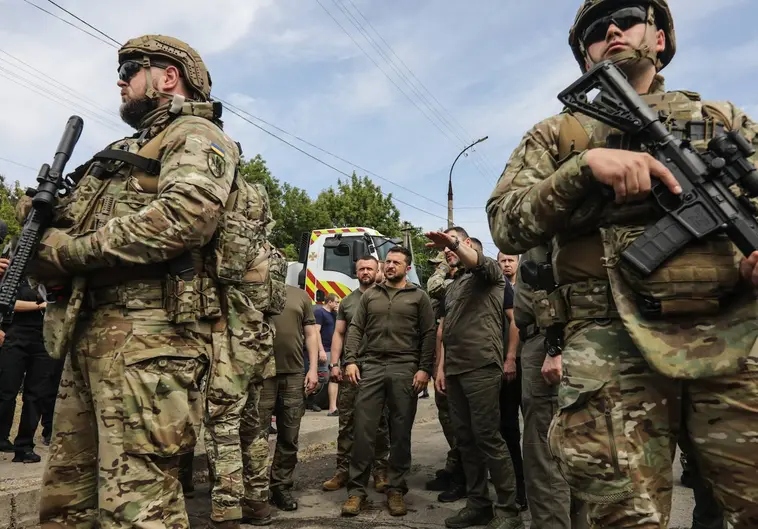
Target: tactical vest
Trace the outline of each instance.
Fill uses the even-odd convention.
[[[640,203],[617,205],[613,200],[613,191],[599,186],[572,215],[567,229],[553,239],[553,264],[557,282],[562,286],[537,310],[540,328],[556,321],[567,323],[570,334],[573,322],[589,319],[620,318],[635,343],[653,368],[665,375],[680,378],[697,378],[737,372],[743,368],[758,338],[758,307],[753,299],[743,299],[739,281],[739,262],[742,255],[724,234],[716,234],[684,248],[648,277],[642,277],[620,258],[621,253],[650,225],[663,215],[652,196]],[[695,149],[703,151],[713,137],[735,126],[735,117],[727,105],[701,102],[697,94],[690,92],[652,93],[642,97],[661,115],[661,120],[676,137],[690,140]],[[588,148],[604,147],[638,151],[644,150],[637,140],[583,115],[564,114],[559,133],[558,152],[561,163]]]
[[[65,310],[63,304],[46,319],[46,344],[62,354],[68,344],[79,309],[84,305],[93,309],[106,304],[114,304],[130,309],[165,308],[170,320],[177,324],[218,321],[224,310],[233,312],[234,325],[243,325],[246,311],[251,315],[255,310],[275,315],[283,309],[287,261],[266,241],[273,224],[265,188],[249,184],[237,175],[211,241],[206,247],[189,252],[169,262],[98,270],[74,281],[74,290]],[[55,225],[73,236],[89,233],[102,227],[112,218],[135,214],[157,198],[161,148],[166,132],[181,120],[180,115],[149,141],[129,137],[113,144],[75,171],[76,191],[59,200],[55,214]],[[188,115],[194,111],[192,105],[185,105]],[[239,336],[243,330],[230,329]]]

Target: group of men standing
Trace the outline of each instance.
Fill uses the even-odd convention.
[[[505,304],[507,284],[499,267],[461,227],[427,234],[431,246],[445,251],[448,270],[439,276],[438,317],[428,294],[406,280],[412,254],[402,246],[390,249],[385,260],[384,282],[367,288],[371,272],[364,270],[360,288],[343,312],[332,349],[332,376],[353,385],[352,439],[345,417],[337,473],[324,488],[348,487],[342,514],[355,515],[364,507],[369,476],[373,470],[375,487],[386,492],[391,515],[405,515],[406,477],[411,467],[410,436],[419,394],[433,376],[441,404],[446,399],[452,445],[445,469],[465,483],[466,507],[445,522],[451,528],[485,524],[491,529],[522,527],[519,500],[525,498],[539,527],[575,527],[580,500],[591,527],[665,528],[670,520],[673,454],[683,438],[733,528],[758,527],[758,475],[755,455],[756,373],[758,251],[745,258],[722,232],[688,244],[645,278],[620,256],[646,229],[666,215],[651,194],[654,182],[674,198],[691,199],[666,165],[644,151],[651,148],[588,115],[566,111],[534,126],[514,151],[487,205],[491,234],[501,251],[549,268],[556,287],[529,289],[518,271],[512,316]],[[189,527],[179,475],[182,458],[193,452],[203,424],[211,472],[211,526],[234,529],[243,521],[270,523],[269,495],[284,510],[298,507],[289,493],[303,393],[316,387],[319,347],[308,301],[283,287],[282,258],[268,242],[272,222],[264,188],[246,183],[237,172],[242,148],[222,131],[221,105],[211,99],[211,79],[199,54],[184,42],[157,34],[129,40],[118,52],[122,119],[138,133],[113,143],[69,175],[70,192],[60,198],[28,273],[56,297],[45,310],[45,348],[53,358],[65,359],[40,502],[41,528]],[[733,104],[703,101],[695,92],[666,92],[660,73],[676,52],[673,17],[665,0],[584,0],[568,37],[582,73],[609,59],[668,128],[699,152],[725,130],[741,134],[746,143],[758,148],[758,126]],[[518,348],[523,380],[525,491],[520,497],[509,447],[496,420],[503,384],[519,376]],[[268,416],[276,410],[281,445],[268,471]],[[309,362],[308,372],[293,355],[302,346],[303,334]],[[17,212],[22,221],[34,204],[22,199]],[[543,473],[542,488],[532,486],[534,472]],[[277,316],[291,329],[278,335]],[[494,503],[488,492],[488,475],[496,491]],[[275,359],[275,342],[287,356]],[[519,339],[503,336],[517,326]],[[379,265],[366,257],[360,267]],[[562,327],[560,338],[547,332]]]

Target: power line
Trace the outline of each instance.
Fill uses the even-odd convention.
[[[468,142],[455,131],[440,113],[436,109],[432,107],[428,99],[411,83],[407,77],[369,34],[365,28],[345,6],[336,0],[332,0],[335,6],[345,15],[349,22],[353,25],[369,44],[378,54],[380,59],[387,63],[405,85],[409,87],[411,91],[439,122],[449,130],[457,139],[457,141],[440,128],[435,121],[432,121],[421,108],[413,101],[414,105],[449,139],[456,145],[458,140],[465,146]],[[492,181],[491,177],[486,175],[473,159],[472,162],[479,172],[486,178]],[[370,58],[379,69],[379,66],[368,53],[353,39],[366,56]],[[406,97],[410,98],[390,77],[387,73],[382,70],[385,74]]]
[[[39,171],[39,168],[34,168],[30,166],[24,164],[7,158],[1,157],[0,156],[0,160],[23,168],[28,169],[32,171],[37,172]]]
[[[227,101],[220,98],[215,98],[225,106],[244,113],[252,118],[265,124],[303,143],[356,168],[368,174],[394,185],[403,190],[441,207],[447,207],[446,205],[435,201],[426,196],[419,193],[411,189],[367,169],[355,163],[318,146],[265,120],[233,105]]]
[[[26,79],[0,66],[0,77],[3,77],[53,102],[71,109],[86,115],[100,124],[116,132],[120,133],[121,131],[114,127],[113,124],[106,121],[102,118],[88,109],[73,101],[60,95],[55,94],[41,86]]]
[[[7,55],[23,65],[28,69],[33,71],[28,71],[11,62],[4,58],[0,57],[0,64],[5,63],[9,68],[17,69],[21,72],[32,77],[36,80],[46,83],[50,81],[55,84],[54,88],[60,88],[66,93],[80,100],[94,109],[92,112],[106,120],[111,124],[119,126],[122,124],[113,118],[118,117],[118,114],[105,109],[83,94],[70,87],[1,49],[0,53]],[[55,97],[62,97],[58,93],[54,93]],[[24,77],[18,76],[23,79],[28,80]]]
[[[343,171],[313,155],[291,143],[286,140],[255,123],[238,112],[233,108],[229,105],[229,110],[240,118],[267,134],[275,138],[289,146],[304,154],[314,160],[349,178],[353,176]],[[411,204],[395,197],[392,197],[393,200],[409,207],[416,210],[431,216],[443,220],[448,220],[444,217],[440,216],[418,207]],[[60,20],[65,22],[82,31],[84,31],[83,29],[68,22],[45,10],[33,4],[27,0],[23,0],[38,8],[43,11]],[[70,14],[79,20],[101,33],[114,42],[119,42],[114,39],[108,35],[87,23],[78,17],[67,11]],[[97,39],[103,41],[110,46],[114,46],[110,43],[106,42],[101,39]],[[388,194],[380,190],[383,195],[388,196]],[[225,103],[219,99],[222,104],[228,105],[228,103]],[[432,200],[420,195],[424,198],[431,201]],[[351,163],[351,165],[359,166]],[[402,187],[397,184],[394,184],[400,187]],[[379,175],[374,174],[375,177]],[[329,153],[331,155],[336,157],[336,156]],[[318,147],[313,146],[317,149]],[[345,163],[350,163],[349,161]],[[335,18],[335,22],[337,22],[336,20]],[[86,30],[85,33],[90,34],[86,32]],[[415,192],[412,193],[416,194]],[[322,7],[323,9],[323,4]],[[243,112],[245,111],[240,111]],[[326,152],[328,151],[323,151]],[[364,170],[366,169],[361,169]],[[379,177],[382,178],[384,177]],[[327,11],[331,15],[331,14]]]
[[[451,139],[448,133],[441,128],[418,104],[415,100],[410,97],[397,83],[376,61],[358,42],[322,3],[320,0],[315,0],[321,7],[338,26],[371,61],[404,96],[422,113],[427,120],[445,136],[449,139]]]
[[[94,112],[84,107],[80,104],[67,98],[62,95],[54,93],[45,87],[39,85],[1,66],[0,67],[0,73],[4,74],[3,76],[14,82],[34,91],[40,95],[55,102],[60,103],[57,98],[69,104],[71,108],[87,115],[92,119],[116,132],[121,132],[113,122],[106,119]]]
[[[106,44],[115,48],[119,48],[118,47],[94,34],[89,32],[82,28],[74,24],[35,4],[29,0],[23,0],[24,2],[53,17],[96,39]]]
[[[393,59],[384,51],[368,33],[363,24],[354,17],[347,8],[341,10],[352,20],[354,25],[372,45],[375,49],[411,89],[449,130],[465,145],[472,141],[471,136],[463,127],[418,78],[402,59],[398,56],[389,44],[376,29],[352,0],[348,0],[352,7],[378,37],[387,49],[400,63],[416,82],[415,85],[395,63]],[[492,168],[487,166],[487,161],[482,154],[482,162],[488,172],[497,173]],[[434,101],[441,111],[436,108],[429,99],[416,85],[420,86]],[[458,129],[464,133],[464,138],[460,135]],[[481,173],[487,178],[491,180],[491,176]],[[476,163],[472,158],[472,162],[476,167]],[[453,123],[458,127],[457,131]]]
[[[231,108],[229,110],[235,115],[267,134],[286,144],[319,163],[351,179],[352,175],[347,173],[310,153],[300,148],[252,121]],[[392,200],[396,201],[409,207],[436,218],[444,220],[448,220],[446,218],[435,214],[406,202],[399,199],[393,196]],[[388,196],[389,194],[379,190],[383,195]]]
[[[47,0],[48,2],[84,24],[107,38],[113,42],[119,47],[121,47],[121,43],[117,41],[102,31],[95,27],[90,24],[76,15],[64,8],[55,2],[51,0]]]

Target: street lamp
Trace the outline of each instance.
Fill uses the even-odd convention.
[[[448,228],[453,227],[453,199],[452,176],[452,172],[455,165],[459,158],[468,150],[474,146],[488,139],[488,136],[486,136],[477,140],[463,149],[458,155],[451,166],[449,174],[448,201],[448,212],[447,216],[448,224]]]

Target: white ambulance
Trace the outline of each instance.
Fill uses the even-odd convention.
[[[322,304],[329,293],[335,293],[342,299],[359,286],[355,264],[362,255],[372,255],[382,262],[391,248],[396,245],[411,246],[404,243],[402,239],[390,239],[372,228],[358,227],[346,227],[344,228],[320,229],[304,233],[301,239],[298,262],[290,262],[288,269],[287,284],[304,289],[315,304]],[[410,282],[421,285],[413,263],[407,277]]]

